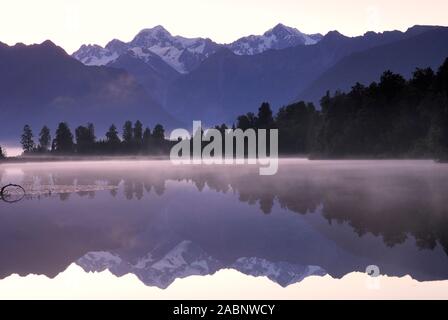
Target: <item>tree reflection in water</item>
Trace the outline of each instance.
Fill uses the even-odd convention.
[[[256,168],[242,167],[172,166],[166,162],[97,163],[18,166],[21,173],[15,179],[27,188],[38,191],[13,207],[0,203],[0,255],[2,262],[0,278],[13,273],[25,274],[34,273],[55,276],[71,263],[83,258],[90,252],[106,252],[114,262],[117,256],[124,260],[111,269],[116,276],[133,271],[145,284],[167,286],[177,275],[130,267],[133,262],[138,266],[149,259],[160,259],[180,245],[191,254],[206,258],[211,269],[196,272],[209,275],[220,268],[236,266],[250,275],[250,262],[263,264],[265,260],[292,272],[293,276],[275,280],[283,285],[296,278],[293,272],[302,272],[305,266],[313,265],[321,267],[332,276],[341,277],[349,272],[365,270],[366,264],[377,263],[392,276],[409,274],[420,280],[448,278],[446,254],[448,250],[448,206],[446,202],[448,186],[448,166],[425,161],[317,161],[283,160],[276,176],[259,176]],[[1,184],[12,177],[6,169],[0,167]],[[86,270],[104,270],[107,265],[85,265]],[[410,242],[415,238],[421,255]],[[319,218],[318,226],[307,224]],[[314,233],[311,228],[326,229]],[[162,284],[153,279],[165,279]]]
[[[127,200],[141,200],[145,194],[153,193],[160,196],[165,193],[167,181],[185,181],[194,184],[199,192],[207,189],[226,194],[230,192],[238,194],[239,201],[258,206],[262,214],[269,214],[276,202],[283,208],[296,213],[305,214],[316,212],[318,207],[322,206],[321,214],[331,223],[339,223],[348,222],[360,237],[368,233],[381,237],[389,247],[405,242],[409,233],[417,239],[417,245],[423,249],[433,249],[439,241],[448,255],[448,204],[445,200],[448,196],[448,167],[432,165],[425,161],[423,166],[404,161],[402,166],[397,162],[381,162],[377,165],[366,162],[354,162],[355,166],[341,162],[327,163],[317,161],[315,165],[298,165],[283,163],[278,175],[272,177],[260,176],[252,169],[224,167],[169,167],[163,166],[140,171],[125,166],[118,169],[109,167],[91,169],[84,167],[75,171],[69,170],[61,170],[56,173],[42,168],[35,170],[24,170],[23,184],[27,185],[38,182],[43,184],[64,185],[90,186],[100,183],[115,187],[110,190],[110,194],[115,197],[120,189]],[[80,191],[76,193],[82,197],[95,198],[95,191]],[[59,193],[60,201],[67,201],[70,197],[70,192]]]

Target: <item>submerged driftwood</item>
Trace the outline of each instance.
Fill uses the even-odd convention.
[[[6,202],[11,203],[17,202],[21,200],[25,197],[26,193],[25,189],[21,186],[17,184],[10,184],[3,186],[0,190],[0,199]]]
[[[23,188],[21,185],[13,184],[9,184],[0,189],[0,199],[6,202],[10,203],[14,203],[20,201],[25,198],[32,198],[49,197],[55,195],[77,193],[83,193],[108,190],[113,190],[118,188],[118,186],[100,185],[29,185],[25,185]]]

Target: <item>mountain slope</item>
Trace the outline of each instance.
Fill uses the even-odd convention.
[[[187,73],[194,69],[205,59],[216,51],[220,46],[209,39],[197,38],[187,38],[179,36],[173,36],[160,25],[150,29],[145,29],[138,33],[131,42],[126,43],[116,39],[109,42],[104,48],[98,45],[84,45],[76,52],[72,56],[86,65],[109,66],[125,70],[137,79],[151,97],[161,105],[165,103],[167,88],[172,81],[178,78],[181,73]]]
[[[168,84],[179,77],[180,75],[177,71],[164,62],[159,56],[147,49],[137,48],[133,48],[120,55],[116,60],[107,64],[107,66],[125,70],[129,73],[141,84],[148,94],[151,97],[163,105],[165,100]]]
[[[219,46],[211,40],[202,38],[187,38],[179,36],[173,36],[165,29],[161,26],[157,26],[150,29],[144,29],[128,44],[129,48],[146,48],[158,55],[168,64],[179,72],[182,73],[187,73],[194,69],[206,58],[217,50]]]
[[[273,28],[267,31],[262,35],[253,35],[241,38],[227,45],[216,43],[209,39],[205,38],[188,38],[180,36],[174,36],[163,27],[159,25],[155,27],[142,30],[135,36],[133,40],[127,43],[115,39],[108,43],[105,48],[98,45],[82,45],[72,56],[87,65],[104,65],[114,62],[120,56],[129,50],[137,48],[141,50],[148,50],[157,55],[173,68],[180,73],[188,73],[198,67],[200,63],[221,48],[226,47],[238,55],[251,55],[258,54],[270,49],[282,49],[292,47],[299,45],[310,45],[315,44],[323,38],[320,34],[307,35],[294,28],[288,27],[282,24],[278,24]]]
[[[0,102],[2,138],[17,140],[24,124],[30,124],[37,132],[44,123],[53,127],[60,121],[67,121],[74,126],[88,121],[97,124],[99,130],[104,130],[114,121],[118,126],[126,119],[139,119],[149,123],[162,122],[167,124],[175,122],[159,105],[150,98],[136,80],[125,71],[106,67],[88,67],[66,54],[64,50],[47,41],[39,45],[26,46],[21,43],[10,47],[0,43]]]
[[[212,126],[217,123],[234,121],[236,116],[251,110],[255,111],[262,101],[269,101],[275,107],[289,103],[297,97],[297,93],[306,88],[324,72],[337,63],[341,59],[351,54],[404,39],[413,35],[396,31],[381,33],[369,33],[363,36],[350,38],[334,31],[329,33],[317,44],[308,46],[298,46],[281,50],[269,50],[260,54],[248,56],[237,55],[228,49],[222,49],[202,63],[197,69],[175,81],[169,88],[166,109],[184,121],[201,120]]]
[[[297,283],[309,276],[324,276],[327,272],[318,266],[305,266],[283,262],[271,262],[265,259],[253,257],[251,258],[240,258],[233,263],[227,265],[208,254],[196,244],[191,241],[184,240],[176,245],[160,257],[155,257],[150,253],[133,263],[122,257],[116,254],[108,252],[90,252],[79,259],[76,263],[88,272],[99,272],[107,270],[118,276],[122,276],[129,273],[134,274],[146,285],[165,289],[171,285],[176,279],[180,279],[195,275],[211,275],[222,269],[228,268],[237,270],[245,274],[260,277],[264,276],[284,287],[294,283]]]
[[[105,65],[114,62],[123,54],[130,50],[136,51],[150,51],[158,56],[179,73],[187,73],[196,68],[202,61],[215,52],[220,46],[211,40],[204,38],[187,38],[179,36],[173,36],[167,30],[161,26],[142,30],[135,36],[133,40],[127,43],[115,39],[108,43],[104,49],[98,45],[82,45],[79,50],[73,53],[73,57],[87,65]],[[144,62],[146,58],[146,53],[141,56]],[[140,58],[140,55],[135,56]]]
[[[321,34],[307,35],[294,28],[288,27],[282,24],[278,24],[273,28],[267,31],[262,35],[257,36],[253,35],[241,38],[232,43],[228,44],[227,47],[236,54],[241,55],[252,55],[261,53],[270,49],[283,49],[300,45],[313,45],[320,41],[323,37]]]
[[[115,51],[109,50],[107,47],[105,48],[95,44],[93,45],[82,45],[73,55],[73,57],[80,61],[88,66],[103,66],[107,64],[116,60],[120,55]]]
[[[374,81],[378,81],[381,75],[386,69],[401,74],[406,77],[410,77],[416,67],[423,68],[430,67],[434,69],[438,68],[448,56],[448,28],[424,29],[417,27],[409,30],[408,32],[416,35],[396,42],[392,43],[349,55],[325,72],[317,79],[299,94],[297,100],[313,101],[317,103],[327,90],[333,92],[337,90],[347,91],[357,82],[367,85]]]
[[[279,24],[262,35],[245,37],[227,45],[220,45],[209,39],[199,38],[188,38],[172,35],[162,26],[141,30],[132,41],[126,43],[115,39],[108,43],[105,48],[98,45],[84,45],[72,55],[77,59],[87,65],[106,65],[124,69],[132,75],[143,85],[146,90],[158,103],[165,105],[167,89],[171,82],[179,77],[179,74],[186,74],[198,68],[203,61],[207,59],[219,50],[226,47],[239,55],[254,55],[272,49],[282,49],[300,45],[309,45],[314,44],[321,40],[322,36],[318,34],[312,35],[306,35],[295,29]]]
[[[80,258],[77,262],[85,271],[92,272],[98,272],[108,269],[114,274],[121,276],[130,273],[134,274],[146,285],[159,287],[164,289],[177,279],[188,277],[194,275],[206,275],[213,274],[217,271],[222,268],[222,264],[218,261],[208,255],[199,247],[190,241],[182,241],[163,255],[157,258],[149,254],[145,257],[141,257],[136,263],[132,263],[115,254],[107,252],[91,252]]]

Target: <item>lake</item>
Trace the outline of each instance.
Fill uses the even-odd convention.
[[[297,298],[305,287],[317,297],[333,284],[345,287],[344,279],[352,282],[376,280],[365,274],[369,265],[377,268],[385,286],[388,280],[396,278],[412,282],[411,288],[420,283],[425,288],[415,292],[422,297],[429,293],[428,284],[438,284],[441,297],[448,298],[448,255],[448,165],[427,161],[401,160],[367,161],[310,161],[303,159],[281,159],[277,175],[260,177],[257,166],[239,166],[173,165],[168,161],[94,161],[35,163],[6,163],[0,165],[0,185],[17,182],[26,189],[26,197],[15,203],[0,202],[0,297],[46,297],[45,291],[55,287],[52,297],[82,297],[103,297],[113,289],[95,293],[99,286],[121,289],[119,297],[161,298],[166,297],[193,297],[201,292],[207,297],[227,297],[222,291],[248,298]],[[360,290],[367,290],[363,282]]]

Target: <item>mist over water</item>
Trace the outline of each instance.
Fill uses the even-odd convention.
[[[4,152],[5,152],[7,156],[12,157],[18,156],[22,154],[23,151],[22,148],[13,144],[11,144],[3,142],[0,141],[0,145],[4,148]]]
[[[257,166],[194,165],[174,166],[168,161],[96,161],[6,164],[0,165],[0,185],[19,182],[27,191],[26,199],[14,204],[0,203],[0,277],[4,278],[14,273],[21,275],[40,274],[55,277],[74,262],[87,271],[110,270],[114,275],[135,274],[145,285],[167,288],[177,279],[195,275],[209,275],[228,267],[249,275],[264,276],[284,287],[313,275],[322,276],[327,274],[338,279],[354,271],[363,272],[368,265],[378,265],[382,274],[393,276],[409,275],[420,281],[448,279],[448,165],[427,161],[310,161],[303,159],[282,159],[279,164],[279,172],[273,176],[259,176]]]

